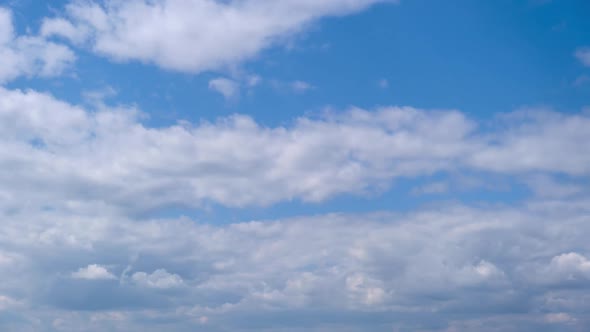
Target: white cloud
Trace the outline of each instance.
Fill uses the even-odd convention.
[[[578,143],[590,139],[590,119],[585,113],[565,115],[546,113],[542,116],[515,116],[496,130],[478,133],[478,124],[458,111],[427,111],[410,108],[388,107],[370,111],[355,109],[318,118],[299,118],[289,126],[264,127],[248,116],[238,115],[193,125],[187,123],[159,128],[149,128],[140,123],[137,110],[104,107],[91,111],[59,101],[48,95],[35,92],[0,89],[0,163],[15,170],[10,174],[0,175],[2,204],[9,206],[23,200],[61,209],[82,211],[100,202],[104,208],[124,209],[132,214],[168,206],[199,207],[207,201],[229,206],[258,206],[296,199],[309,202],[319,202],[338,195],[372,193],[387,189],[396,178],[420,178],[437,172],[469,170],[511,175],[550,172],[576,177],[590,174],[590,147]]]
[[[249,75],[246,80],[246,83],[248,87],[253,87],[257,86],[261,83],[263,79],[258,75]]]
[[[302,93],[306,92],[311,89],[314,89],[314,86],[309,83],[304,81],[296,80],[297,81],[293,81],[290,85],[294,92],[298,93]]]
[[[0,211],[3,224],[0,241],[5,247],[18,248],[18,255],[28,258],[20,270],[4,272],[0,292],[21,303],[20,316],[41,321],[37,331],[59,318],[73,330],[98,312],[112,312],[116,322],[115,331],[133,331],[146,320],[167,319],[171,330],[184,331],[181,323],[188,319],[197,324],[206,316],[208,327],[230,329],[245,316],[261,328],[271,328],[274,319],[291,315],[317,326],[328,323],[354,331],[374,330],[377,326],[362,319],[361,313],[386,317],[374,323],[403,328],[405,323],[416,323],[413,317],[429,317],[414,328],[427,329],[430,322],[447,323],[449,310],[462,317],[491,316],[511,320],[515,310],[532,320],[547,313],[547,303],[538,299],[554,297],[569,286],[568,275],[586,273],[587,258],[576,252],[588,252],[587,235],[590,223],[587,200],[566,200],[556,207],[546,201],[512,207],[470,207],[455,205],[424,208],[409,213],[334,214],[278,220],[212,225],[185,219],[152,220],[148,219],[133,220],[123,216],[79,215],[68,212],[23,210],[15,214]],[[62,277],[73,263],[91,256],[114,268],[123,269],[132,260],[146,271],[133,273],[128,282],[80,283]],[[587,299],[588,279],[579,279],[572,292],[562,295],[575,305],[553,301],[549,312],[565,313],[573,317],[590,309]],[[80,239],[90,244],[89,249],[60,242],[38,242],[38,235],[48,229]],[[115,280],[105,266],[91,265],[74,272],[78,278]],[[554,269],[560,277],[551,281],[531,279],[530,275],[547,274]],[[98,332],[114,320],[102,318],[91,321]],[[302,331],[293,320],[281,319],[283,326]],[[350,317],[345,320],[317,316],[316,312],[332,312],[335,317]],[[552,270],[528,269],[539,262]],[[233,260],[233,264],[218,270],[217,263]],[[583,327],[588,321],[580,319],[571,323]],[[155,293],[152,288],[168,290]]]
[[[82,26],[76,26],[69,21],[65,19],[61,18],[55,18],[53,19],[45,19],[42,24],[40,32],[41,36],[48,38],[55,35],[63,37],[70,40],[75,43],[82,43],[86,39],[89,32],[88,30]]]
[[[549,268],[550,273],[554,273],[565,279],[584,278],[590,279],[590,260],[583,256],[579,254],[574,252],[569,252],[571,253],[562,254],[554,257],[551,261]]]
[[[159,269],[148,275],[146,272],[137,272],[132,275],[131,279],[136,283],[143,286],[147,287],[164,289],[173,288],[179,287],[183,285],[183,281],[181,277],[175,274],[168,273],[165,269]]]
[[[95,280],[106,280],[115,279],[117,278],[104,267],[96,264],[91,264],[84,268],[81,268],[77,271],[71,274],[72,278],[78,279]]]
[[[233,80],[227,78],[219,77],[221,78],[216,78],[209,81],[209,88],[223,95],[225,99],[231,99],[237,97],[239,93],[240,88],[240,84]]]
[[[254,57],[262,50],[282,42],[322,17],[344,15],[360,11],[375,3],[389,1],[385,0],[308,0],[264,1],[256,0],[234,1],[198,0],[161,0],[157,1],[139,0],[117,0],[108,2],[92,1],[71,1],[67,7],[66,20],[62,17],[44,20],[42,30],[45,35],[59,35],[80,44],[82,32],[94,51],[119,60],[136,60],[153,63],[164,68],[182,71],[197,72],[220,69],[233,66]]]
[[[576,49],[575,56],[584,66],[590,67],[590,48],[586,47],[582,47],[577,50]]]
[[[413,189],[412,192],[414,194],[440,194],[445,193],[449,191],[449,183],[442,181],[437,181],[439,182],[435,182],[424,185]]]
[[[18,306],[20,303],[14,299],[10,297],[0,294],[0,312],[5,310],[13,308]]]
[[[22,76],[30,77],[34,76],[47,77],[55,76],[59,75],[72,65],[76,58],[73,52],[65,46],[50,42],[41,37],[29,35],[16,36],[14,31],[12,19],[12,14],[10,10],[0,7],[0,60],[0,84]]]
[[[558,180],[550,176],[544,175],[534,175],[525,180],[525,181],[535,194],[542,197],[570,197],[584,192],[584,186],[573,181]]]
[[[546,321],[550,323],[570,323],[575,322],[575,318],[574,318],[570,315],[566,313],[550,313],[545,316]]]
[[[471,165],[481,169],[492,170],[498,172],[518,172],[535,171],[558,172],[576,175],[588,174],[590,170],[590,156],[585,145],[574,143],[585,140],[587,129],[590,124],[590,118],[587,112],[571,115],[539,110],[517,111],[507,115],[501,124],[505,129],[491,137],[489,142],[473,155],[470,160]]]

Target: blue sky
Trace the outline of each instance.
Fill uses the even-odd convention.
[[[590,209],[590,19],[590,2],[579,0],[468,1],[384,0],[148,0],[66,0],[54,1],[13,0],[0,2],[0,164],[5,171],[0,177],[0,329],[10,331],[357,331],[583,331],[590,325],[587,290],[590,286]]]

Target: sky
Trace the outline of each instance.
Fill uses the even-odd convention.
[[[582,332],[590,329],[590,67],[590,2],[583,0],[398,0],[0,0],[0,331],[68,332],[73,331],[271,332],[550,331]]]

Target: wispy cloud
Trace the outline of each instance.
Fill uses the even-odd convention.
[[[574,55],[584,66],[586,66],[590,67],[590,47],[580,47],[582,48],[577,49]]]
[[[233,80],[227,78],[219,77],[209,81],[209,88],[212,90],[222,94],[225,99],[233,99],[238,97],[240,89],[240,84]]]
[[[28,77],[51,77],[59,75],[72,66],[76,59],[75,53],[67,47],[47,40],[42,37],[34,35],[16,35],[13,24],[12,13],[10,10],[0,7],[0,54],[2,59],[0,63],[0,83],[4,83],[23,76]]]

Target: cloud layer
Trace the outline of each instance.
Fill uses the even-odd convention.
[[[581,142],[590,140],[590,117],[585,113],[567,115],[549,112],[519,112],[507,114],[492,124],[478,124],[459,111],[427,111],[410,108],[388,107],[371,111],[352,109],[347,112],[314,118],[298,118],[288,127],[264,127],[243,114],[197,124],[181,123],[169,127],[153,128],[143,126],[139,110],[117,107],[101,107],[91,111],[59,101],[51,96],[32,91],[0,89],[0,147],[0,164],[15,171],[1,177],[3,206],[18,208],[23,201],[46,208],[82,211],[100,206],[135,214],[165,207],[200,207],[211,202],[231,207],[260,206],[291,200],[318,202],[343,194],[361,195],[385,190],[398,178],[418,178],[444,172],[474,171],[510,175],[544,174],[586,179],[590,172],[590,149]],[[536,185],[551,185],[551,177],[533,181]]]
[[[291,331],[331,331],[335,329],[385,331],[397,330],[454,331],[469,327],[479,331],[558,331],[577,331],[587,324],[590,250],[586,236],[590,230],[590,202],[586,198],[567,201],[533,201],[518,207],[488,207],[476,208],[454,205],[404,214],[323,215],[276,221],[246,222],[223,226],[213,226],[186,219],[133,221],[124,217],[86,217],[56,212],[2,212],[3,227],[0,233],[2,282],[0,286],[0,325],[20,331],[75,331],[82,324],[90,331],[156,331],[164,329],[175,331],[245,331],[250,329],[274,331],[277,322]]]
[[[511,111],[481,120],[459,110],[388,106],[365,109],[352,107],[293,118],[272,126],[243,113],[193,123],[179,119],[173,125],[148,125],[147,114],[133,106],[107,103],[116,93],[112,87],[84,93],[88,106],[76,105],[39,91],[11,89],[3,85],[19,78],[52,77],[65,74],[77,58],[70,47],[118,62],[136,61],[179,72],[198,73],[211,70],[209,89],[236,103],[244,91],[259,85],[301,94],[319,92],[323,89],[305,81],[258,76],[238,68],[274,46],[286,45],[322,18],[354,14],[390,0],[70,0],[42,21],[38,33],[20,33],[9,9],[0,8],[0,315],[1,331],[69,332],[136,331],[213,332],[452,331],[585,331],[590,324],[590,144],[590,111],[562,113],[540,108]],[[338,197],[362,208],[372,205],[359,197],[374,197],[386,193],[384,212],[293,214],[293,206],[327,211],[344,207]],[[396,195],[437,197],[436,202],[399,212]],[[292,214],[289,218],[270,217],[266,220],[235,220],[262,206]],[[590,66],[590,51],[580,46],[573,54],[582,65]],[[490,189],[504,186],[504,199],[486,199]],[[471,197],[449,194],[456,190],[470,190]],[[383,78],[377,86],[387,89],[389,82]],[[381,72],[375,77],[395,77]],[[454,196],[465,202],[449,202]]]
[[[91,110],[66,103],[45,93],[0,88],[0,166],[11,171],[0,175],[0,273],[0,327],[17,331],[77,331],[82,324],[90,331],[162,331],[245,331],[249,329],[276,331],[276,321],[290,331],[390,330],[576,331],[587,324],[587,289],[590,285],[590,249],[587,244],[589,218],[587,181],[590,167],[588,146],[579,143],[589,140],[590,117],[586,113],[568,114],[522,111],[500,115],[492,122],[478,122],[455,110],[426,111],[407,107],[386,107],[370,111],[359,109],[300,118],[283,127],[265,127],[244,114],[196,124],[181,122],[173,126],[153,128],[141,123],[141,112],[132,108],[99,105]],[[517,206],[466,206],[454,203],[399,215],[388,212],[356,215],[332,214],[273,221],[242,222],[217,226],[188,219],[155,219],[147,213],[178,206],[198,208],[210,202],[231,207],[267,205],[296,199],[314,204],[339,195],[379,192],[398,179],[418,179],[441,173],[462,171],[522,178],[536,195]]]

